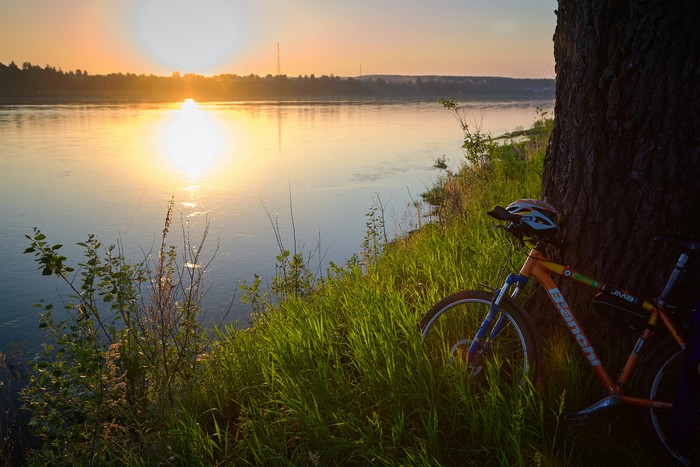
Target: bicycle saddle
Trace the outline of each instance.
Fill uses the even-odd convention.
[[[662,234],[654,237],[654,240],[658,241],[662,241],[672,243],[684,249],[695,252],[700,250],[700,239],[689,237],[670,234]]]

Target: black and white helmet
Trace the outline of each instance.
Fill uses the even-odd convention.
[[[559,228],[558,223],[561,217],[560,212],[555,208],[549,204],[539,200],[533,199],[519,199],[508,205],[506,209],[509,213],[520,216],[522,218],[521,222],[529,227],[533,230],[539,232],[555,231]]]

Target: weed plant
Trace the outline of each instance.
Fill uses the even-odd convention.
[[[34,429],[44,442],[34,458],[43,461],[93,463],[203,465],[599,465],[610,463],[644,465],[651,458],[607,417],[588,427],[570,427],[563,416],[588,404],[590,381],[573,346],[563,333],[546,334],[546,387],[501,385],[497,368],[487,368],[485,382],[467,378],[456,368],[434,369],[428,364],[418,327],[421,316],[436,302],[453,291],[496,283],[508,270],[509,240],[493,228],[485,213],[496,204],[504,205],[517,198],[538,196],[544,148],[541,139],[551,125],[543,118],[524,141],[498,145],[490,137],[465,130],[465,162],[457,172],[446,171],[440,183],[423,196],[433,221],[416,231],[389,242],[385,234],[381,204],[369,212],[362,252],[342,266],[332,265],[321,278],[297,248],[287,249],[279,237],[278,273],[271,298],[260,277],[244,287],[244,297],[254,308],[253,322],[246,330],[232,325],[216,329],[205,353],[196,320],[199,293],[175,286],[176,256],[163,247],[153,278],[144,267],[130,267],[108,249],[101,256],[91,238],[74,300],[68,307],[72,319],[64,323],[54,322],[46,305],[44,323],[57,343],[36,363],[34,380],[25,394]],[[70,280],[65,261],[37,230],[30,240],[44,273]],[[139,285],[155,283],[186,293],[184,302],[164,293],[158,284],[149,296],[151,306],[139,307]],[[457,106],[446,100],[445,108],[457,112]],[[155,319],[167,311],[174,320]]]

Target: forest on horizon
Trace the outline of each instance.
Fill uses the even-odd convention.
[[[26,62],[20,67],[13,62],[8,65],[0,63],[0,97],[4,100],[80,99],[85,98],[114,99],[178,100],[188,98],[202,101],[213,100],[281,99],[288,98],[436,98],[504,98],[511,99],[554,98],[554,79],[531,79],[496,77],[378,75],[354,77],[322,76],[308,75],[293,77],[282,75],[268,75],[264,77],[253,75],[220,74],[210,77],[194,74],[182,74],[175,72],[170,76],[162,76],[127,73],[112,73],[104,75],[92,75],[83,70],[65,71],[48,65],[42,67]]]

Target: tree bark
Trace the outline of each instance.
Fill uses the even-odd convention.
[[[656,233],[673,233],[700,237],[700,2],[695,0],[559,0],[554,45],[557,78],[554,125],[544,165],[543,197],[564,212],[562,233],[565,244],[563,255],[569,264],[594,277],[652,298],[659,293],[680,252],[678,248],[652,241]],[[588,297],[580,288],[565,287],[574,304]],[[700,283],[693,285],[696,294]]]

